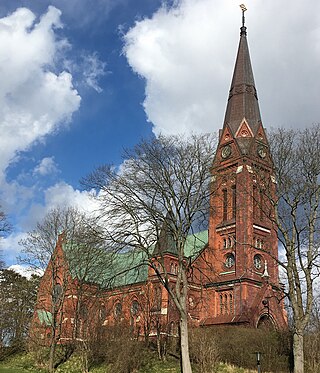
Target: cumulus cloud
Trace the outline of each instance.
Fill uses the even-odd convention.
[[[5,260],[7,265],[8,264],[15,263],[17,262],[17,257],[20,253],[21,249],[19,242],[27,237],[26,233],[19,232],[21,233],[13,233],[8,236],[9,237],[3,238],[0,242],[1,246],[0,247],[4,255]]]
[[[85,213],[91,213],[98,209],[98,203],[91,197],[91,193],[86,191],[81,191],[64,182],[59,182],[45,190],[44,195],[44,203],[33,203],[26,216],[21,220],[21,225],[24,230],[29,230],[33,228],[37,222],[42,220],[49,211],[57,207],[74,207]]]
[[[7,264],[12,264],[17,262],[17,256],[19,256],[21,249],[19,242],[27,236],[27,232],[33,229],[38,221],[42,221],[46,214],[52,209],[58,207],[75,207],[84,213],[94,213],[98,208],[98,203],[91,197],[91,193],[86,191],[82,191],[75,189],[70,185],[64,182],[59,182],[44,191],[44,201],[37,203],[33,202],[31,206],[28,204],[27,208],[20,212],[19,225],[19,231],[17,230],[1,240],[0,244],[1,244],[0,248],[3,252]],[[26,204],[29,200],[30,203],[31,196],[26,196],[17,202]]]
[[[25,8],[21,8],[0,20],[0,127],[1,131],[0,144],[0,174],[3,179],[3,174],[8,165],[20,151],[30,148],[35,142],[43,140],[47,135],[51,134],[70,121],[72,114],[79,108],[80,98],[72,83],[72,76],[66,71],[55,72],[55,65],[56,59],[60,52],[68,44],[66,40],[58,39],[54,30],[61,27],[60,16],[60,11],[51,5],[38,22],[33,12]]]
[[[124,36],[124,53],[133,70],[145,80],[145,99],[143,105],[148,118],[153,125],[154,132],[168,134],[195,131],[213,131],[221,127],[235,58],[241,23],[241,14],[238,0],[178,0],[173,7],[163,6],[149,18],[139,20]],[[320,120],[320,109],[318,100],[320,49],[320,3],[316,0],[311,0],[306,8],[300,0],[284,0],[279,7],[279,1],[271,0],[262,6],[255,0],[246,1],[248,10],[246,14],[251,55],[265,125],[307,125]]]
[[[42,176],[58,173],[58,169],[53,157],[44,157],[35,168],[33,174],[34,172],[34,175],[38,174]]]

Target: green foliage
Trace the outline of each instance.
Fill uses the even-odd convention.
[[[15,351],[23,349],[28,333],[30,322],[31,320],[36,299],[36,294],[39,282],[39,276],[32,276],[30,280],[24,277],[12,270],[5,269],[0,272],[0,302],[1,306],[0,311],[0,345],[13,347],[13,351]]]

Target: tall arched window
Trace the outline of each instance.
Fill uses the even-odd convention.
[[[154,308],[158,310],[162,309],[161,308],[162,298],[162,290],[160,286],[158,286],[154,288]]]
[[[114,308],[114,314],[115,318],[118,318],[116,319],[120,318],[120,317],[122,313],[122,305],[119,301],[118,304],[117,302]]]
[[[228,307],[228,297],[226,293],[224,296],[224,311],[225,309],[224,313],[227,314],[229,313],[228,310],[229,312]]]
[[[223,189],[223,217],[223,221],[227,221],[228,215],[228,198],[227,189]]]
[[[137,300],[133,300],[131,304],[131,314],[134,316],[138,314],[139,310],[139,304]]]
[[[236,217],[236,205],[237,201],[236,190],[236,185],[233,185],[232,188],[232,218],[235,219]]]
[[[230,314],[233,314],[234,313],[233,308],[233,295],[231,294],[229,294],[229,304]]]

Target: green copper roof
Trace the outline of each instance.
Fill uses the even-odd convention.
[[[186,240],[185,247],[185,256],[194,259],[204,247],[208,242],[208,230],[204,230],[206,231],[199,232],[188,236]]]
[[[70,244],[64,244],[63,247],[69,266],[70,273],[73,277],[88,283],[94,283],[104,288],[111,288],[124,286],[146,281],[148,274],[148,256],[146,252],[139,250],[132,250],[127,252],[117,253],[112,253],[102,249],[80,248]],[[194,259],[205,245],[208,243],[208,231],[204,231],[188,236],[185,245],[185,256]]]
[[[41,309],[42,310],[37,310],[38,317],[41,324],[46,324],[44,325],[51,326],[52,324],[52,316],[51,312]]]

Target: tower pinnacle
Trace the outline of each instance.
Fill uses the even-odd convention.
[[[241,154],[248,154],[251,142],[254,139],[261,124],[261,119],[256,88],[250,59],[244,13],[247,9],[243,3],[240,7],[242,11],[242,25],[240,35],[240,40],[229,95],[224,122],[224,127],[227,126],[231,129],[232,134],[241,150]]]
[[[239,29],[241,30],[240,35],[246,35],[245,18],[245,14],[244,14],[247,9],[245,5],[243,4],[241,4],[240,7],[242,11],[242,27]]]

